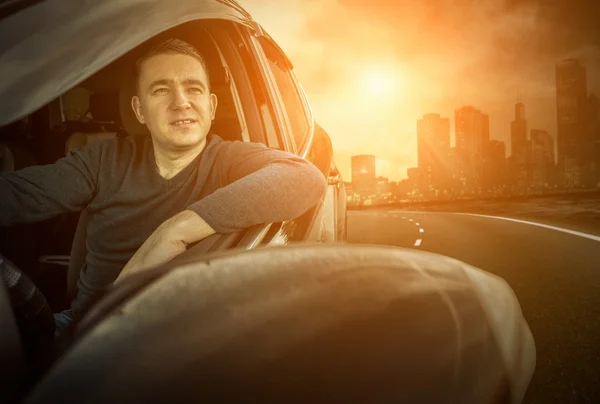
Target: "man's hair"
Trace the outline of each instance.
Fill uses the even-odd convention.
[[[181,54],[193,57],[200,62],[206,74],[208,89],[210,92],[210,78],[208,69],[205,60],[195,47],[187,42],[177,38],[169,38],[152,47],[140,57],[137,59],[134,71],[134,80],[136,91],[140,91],[138,85],[142,63],[153,56],[161,54]]]

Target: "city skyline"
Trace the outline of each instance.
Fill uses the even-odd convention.
[[[494,148],[498,151],[502,148],[507,169],[505,181],[523,190],[534,183],[548,182],[556,176],[560,176],[560,185],[569,188],[588,187],[600,182],[600,128],[593,129],[590,125],[600,125],[600,98],[593,92],[588,91],[587,70],[578,59],[567,59],[556,62],[555,71],[556,135],[550,135],[551,130],[531,125],[527,118],[526,107],[519,95],[514,106],[514,114],[508,139],[504,140],[490,138],[490,116],[472,105],[461,106],[454,110],[454,125],[450,125],[450,118],[435,112],[424,113],[416,123],[417,155],[417,167],[407,167],[406,178],[410,178],[409,170],[419,167],[421,188],[424,182],[430,187],[448,180],[440,178],[445,176],[444,171],[459,170],[454,175],[465,176],[465,167],[480,173],[474,176],[484,176],[484,148]],[[454,139],[449,135],[454,127]],[[539,166],[544,160],[544,168]],[[533,169],[534,161],[538,166]],[[552,168],[545,166],[551,164]]]
[[[318,122],[330,135],[336,151],[336,160],[343,176],[350,179],[350,156],[363,152],[377,155],[379,172],[395,180],[406,178],[406,168],[417,165],[416,122],[424,113],[435,112],[453,119],[455,109],[469,104],[490,115],[490,138],[505,141],[510,152],[510,125],[518,95],[527,107],[529,125],[546,130],[556,139],[555,62],[572,57],[581,60],[588,70],[588,89],[598,95],[600,86],[600,34],[596,28],[599,2],[582,0],[575,5],[568,0],[557,0],[550,3],[534,0],[484,0],[476,2],[466,0],[406,1],[376,0],[365,2],[354,0],[293,0],[271,4],[255,0],[242,1],[279,43],[294,63],[296,75],[303,84]],[[454,139],[453,123],[450,136]]]
[[[588,93],[586,69],[577,59],[568,59],[556,63],[555,78],[555,96],[557,108],[556,139],[551,136],[548,130],[531,125],[528,120],[525,105],[520,99],[514,105],[514,115],[510,125],[509,154],[505,142],[490,138],[490,116],[473,106],[463,106],[455,109],[454,119],[455,137],[454,145],[450,140],[450,119],[438,113],[427,113],[417,120],[417,166],[407,169],[408,180],[404,179],[390,192],[388,178],[383,178],[377,173],[374,155],[352,156],[352,184],[351,201],[363,203],[365,199],[371,202],[387,198],[391,201],[406,197],[430,199],[445,199],[457,197],[496,197],[560,192],[572,190],[594,189],[600,186],[600,100],[594,93]],[[388,188],[380,188],[383,183]]]

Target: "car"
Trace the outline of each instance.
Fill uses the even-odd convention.
[[[233,248],[252,248],[296,242],[343,242],[346,238],[346,196],[342,178],[335,164],[331,139],[324,129],[316,122],[305,92],[295,76],[292,63],[273,39],[246,11],[233,1],[195,1],[185,5],[174,5],[170,2],[105,2],[73,10],[70,2],[45,1],[37,3],[13,2],[2,7],[2,42],[0,70],[5,78],[3,93],[11,95],[0,101],[2,166],[6,171],[31,165],[52,163],[74,148],[116,136],[145,136],[147,128],[138,123],[129,105],[133,94],[131,69],[140,52],[165,37],[178,37],[196,46],[206,60],[211,80],[212,91],[217,94],[219,104],[211,130],[226,140],[257,142],[301,156],[318,167],[329,184],[326,195],[320,203],[302,216],[290,221],[257,226],[240,233],[214,236],[196,246],[196,250],[212,251]],[[10,230],[4,237],[4,250],[12,253],[10,257],[20,268],[35,268],[30,275],[40,286],[55,310],[65,308],[76,293],[77,273],[85,256],[85,229],[87,214],[66,215],[43,223]],[[67,297],[57,279],[67,271],[51,269],[58,266],[69,269]],[[25,33],[21,28],[24,21],[36,28]]]
[[[8,1],[0,4],[0,85],[1,167],[6,170],[51,163],[76,147],[115,136],[143,136],[144,128],[136,123],[128,106],[132,88],[129,66],[145,48],[167,36],[178,36],[197,46],[206,59],[219,106],[212,130],[229,140],[256,142],[298,154],[318,166],[330,185],[323,201],[298,219],[254,227],[237,234],[209,236],[165,265],[131,275],[106,293],[44,359],[42,367],[29,368],[20,350],[25,340],[13,317],[6,289],[0,282],[0,390],[4,402],[48,403],[55,402],[388,402],[394,399],[416,402],[520,402],[535,366],[533,340],[511,289],[500,279],[461,262],[426,252],[379,246],[354,246],[343,243],[348,230],[343,180],[336,166],[331,139],[313,117],[307,97],[295,77],[291,61],[263,28],[235,1],[107,0],[74,3],[66,0]],[[85,252],[85,212],[37,224],[5,229],[0,245],[18,268],[25,268],[56,311],[66,306],[74,292],[73,270]],[[464,346],[458,325],[479,330]]]

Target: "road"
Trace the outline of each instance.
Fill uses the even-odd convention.
[[[592,239],[551,229],[493,218],[449,213],[391,211],[349,211],[348,224],[348,241],[352,243],[381,244],[419,249],[449,256],[501,276],[510,284],[519,299],[523,312],[535,338],[537,350],[537,367],[523,403],[600,403],[600,238]]]

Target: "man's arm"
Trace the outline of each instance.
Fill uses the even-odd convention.
[[[0,226],[9,226],[21,223],[35,222],[47,219],[63,213],[81,210],[92,200],[96,189],[101,150],[100,145],[90,145],[72,153],[53,164],[28,167],[18,171],[0,174]]]
[[[324,175],[311,163],[291,153],[269,148],[261,144],[244,142],[233,142],[228,145],[217,166],[226,185],[204,198],[189,206],[188,209],[195,212],[218,233],[229,233],[239,231],[254,225],[290,220],[300,216],[318,203],[326,192],[327,184]]]
[[[188,245],[205,238],[215,233],[215,230],[208,225],[198,214],[189,210],[185,210],[169,219],[159,226],[137,251],[120,273],[115,283],[120,282],[123,278],[139,271],[166,263],[185,251]]]
[[[123,269],[115,283],[119,282],[127,276],[144,269],[166,263],[187,249],[188,245],[216,233],[228,233],[242,230],[257,224],[276,222],[293,219],[303,214],[318,203],[325,193],[327,184],[323,175],[314,165],[290,153],[272,149],[259,144],[236,142],[228,145],[229,149],[221,156],[216,168],[221,170],[221,177],[227,185],[188,207],[188,209],[176,215],[165,222],[149,237]]]

